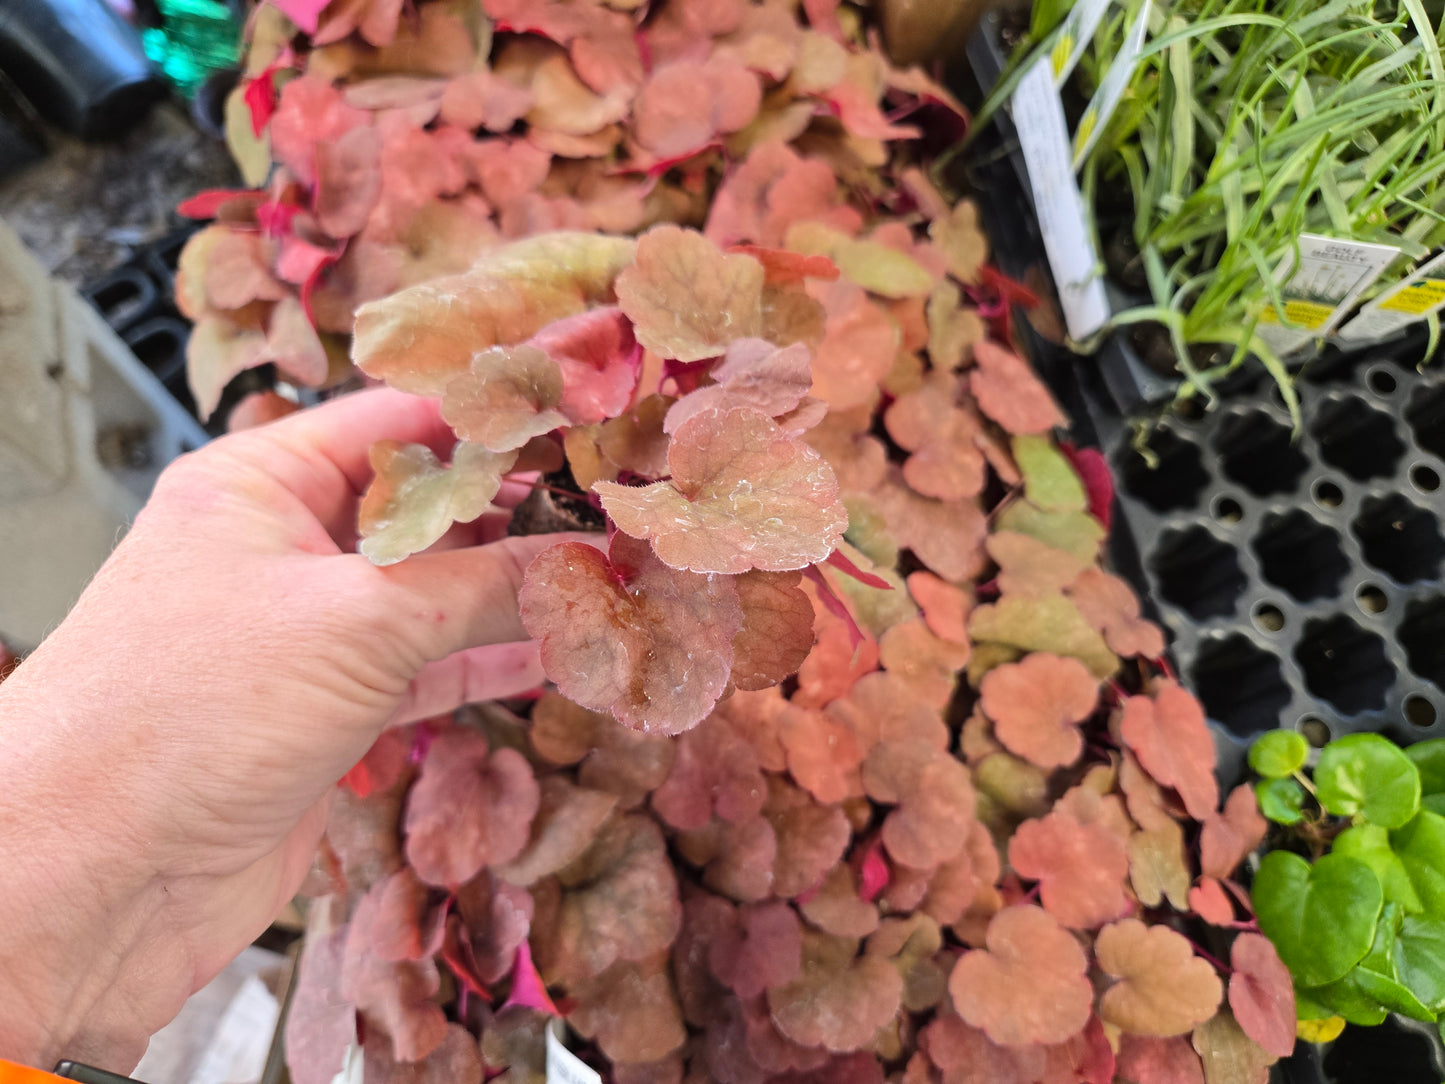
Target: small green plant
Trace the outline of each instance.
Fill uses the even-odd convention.
[[[1251,891],[1259,923],[1294,977],[1299,1020],[1376,1025],[1392,1012],[1438,1024],[1445,1009],[1445,764],[1445,738],[1422,742],[1405,749],[1376,734],[1351,734],[1321,748],[1312,771],[1306,769],[1310,748],[1300,733],[1281,730],[1262,735],[1249,751],[1249,766],[1262,777],[1255,785],[1261,811],[1279,827],[1270,835],[1275,847],[1263,857]],[[1328,1036],[1333,1028],[1302,1026],[1301,1033]]]

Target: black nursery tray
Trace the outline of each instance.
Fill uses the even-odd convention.
[[[1176,663],[1212,718],[1239,744],[1276,725],[1302,729],[1316,746],[1345,733],[1368,730],[1405,742],[1445,734],[1445,462],[1445,371],[1416,371],[1384,356],[1373,356],[1318,379],[1308,374],[1297,383],[1305,425],[1297,435],[1273,385],[1262,383],[1252,393],[1194,417],[1166,413],[1142,441],[1157,463],[1130,447],[1129,428],[1117,423],[1109,451],[1120,494],[1120,510],[1137,547],[1145,585],[1172,637]]]

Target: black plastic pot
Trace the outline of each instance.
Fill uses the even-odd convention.
[[[46,119],[80,138],[91,139],[114,135],[132,125],[165,90],[150,68],[137,33],[101,0],[5,0],[0,6],[0,70],[4,71]]]

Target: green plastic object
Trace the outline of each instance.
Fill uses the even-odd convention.
[[[234,67],[240,62],[242,26],[229,7],[219,0],[155,0],[162,25],[142,30],[142,40],[146,53],[181,95],[192,98],[200,86],[215,72]]]

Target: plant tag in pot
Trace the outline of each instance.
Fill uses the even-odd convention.
[[[1371,301],[1356,316],[1339,330],[1340,337],[1351,342],[1380,341],[1390,337],[1412,323],[1424,319],[1445,307],[1445,252],[1441,252]]]
[[[1049,57],[1042,57],[1020,80],[1012,100],[1012,112],[1027,170],[1040,229],[1070,338],[1079,343],[1096,333],[1108,319],[1110,311],[1100,271],[1101,264],[1085,216],[1085,208],[1072,165],[1072,148]]]
[[[553,1019],[546,1030],[546,1084],[601,1084],[602,1078],[599,1074],[566,1048],[562,1040],[563,1024],[561,1020]]]
[[[1268,305],[1261,315],[1257,333],[1280,357],[1301,349],[1313,339],[1328,334],[1361,294],[1399,254],[1399,247],[1331,238],[1306,233],[1299,236],[1298,262],[1289,257],[1277,277],[1285,311],[1281,315],[1275,305]]]

